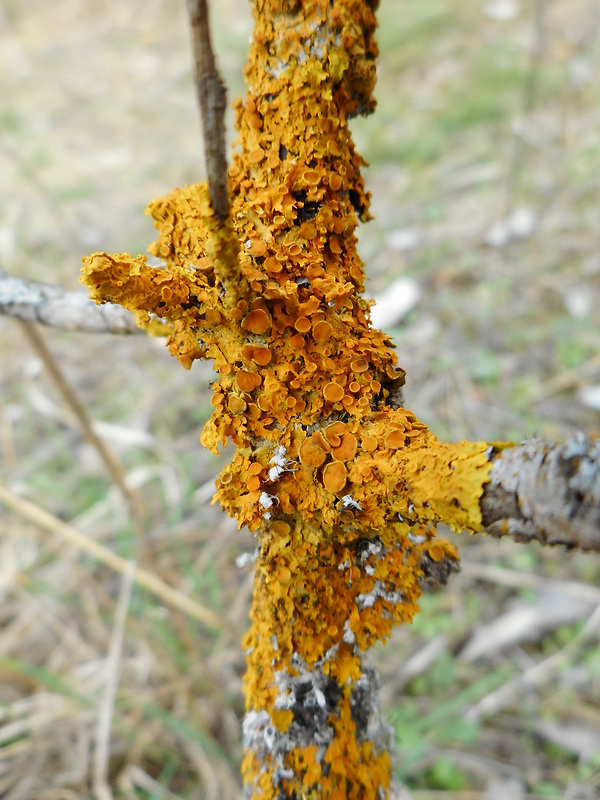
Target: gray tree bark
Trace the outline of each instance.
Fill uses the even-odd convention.
[[[90,299],[86,291],[67,291],[59,287],[11,276],[0,269],[0,314],[31,322],[36,322],[63,330],[94,333],[131,334],[141,333],[133,315],[122,307],[108,303],[100,306]]]
[[[574,433],[569,439],[557,443],[534,439],[493,454],[494,465],[480,502],[483,522],[489,533],[497,537],[508,536],[519,542],[537,541],[545,545],[563,545],[570,549],[600,552],[600,440],[581,433]]]

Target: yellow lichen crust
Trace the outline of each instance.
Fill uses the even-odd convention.
[[[205,185],[181,187],[149,205],[160,238],[148,250],[163,266],[150,266],[142,256],[96,254],[84,260],[83,279],[98,302],[115,301],[135,312],[140,325],[168,332],[169,349],[187,369],[197,358],[210,358],[214,364],[213,412],[201,440],[213,453],[232,439],[238,452],[220,474],[215,498],[241,524],[257,532],[259,551],[251,628],[245,640],[247,655],[244,777],[249,798],[384,799],[390,783],[389,732],[378,715],[374,679],[361,658],[364,650],[415,615],[424,563],[455,562],[457,553],[429,527],[442,520],[455,529],[481,529],[480,498],[491,467],[485,443],[442,444],[400,401],[404,375],[388,338],[370,325],[369,302],[362,298],[363,266],[356,249],[356,224],[368,218],[369,199],[359,171],[363,162],[351,142],[348,118],[373,109],[375,0],[254,0],[256,24],[247,70],[248,95],[235,103],[240,142],[230,171],[231,215],[224,225],[217,224]]]
[[[371,413],[367,421],[351,418],[308,427],[291,423],[284,432],[278,431],[277,446],[267,441],[249,450],[241,449],[220,475],[215,499],[242,525],[256,530],[270,520],[297,513],[307,522],[317,525],[330,536],[336,528],[349,528],[361,534],[401,522],[397,535],[404,535],[414,524],[446,522],[454,531],[482,529],[479,502],[491,465],[486,454],[488,443],[442,443],[406,409],[383,408]]]
[[[433,529],[422,526],[405,535],[400,535],[407,527],[398,522],[382,532],[364,535],[336,529],[332,538],[324,537],[321,527],[314,527],[297,516],[273,523],[260,540],[251,628],[244,641],[249,665],[244,684],[250,708],[244,724],[245,780],[254,789],[253,797],[376,798],[389,787],[389,731],[379,716],[373,679],[363,667],[362,651],[389,635],[394,624],[411,621],[417,610],[420,571],[424,560],[457,559],[455,549],[447,542],[437,540]]]

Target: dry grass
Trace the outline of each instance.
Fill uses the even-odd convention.
[[[208,365],[184,372],[155,341],[43,332],[48,347],[119,461],[141,508],[145,536],[137,536],[125,501],[17,326],[7,320],[0,325],[2,351],[0,427],[1,480],[11,490],[225,618],[228,631],[217,632],[134,585],[130,595],[123,575],[7,509],[0,518],[0,797],[16,799],[239,798],[242,652],[237,644],[246,626],[252,570],[235,568],[235,556],[252,550],[252,539],[210,506],[211,484],[221,464],[201,451],[197,436],[210,407]],[[409,371],[408,403],[441,437],[488,439],[560,436],[575,428],[598,429],[598,411],[581,403],[582,391],[600,384],[600,259],[598,255],[600,147],[599,4],[590,0],[463,2],[459,0],[382,0],[382,58],[378,115],[356,125],[357,138],[373,164],[368,176],[376,219],[362,231],[361,246],[376,293],[401,272],[419,282],[422,298],[395,333],[401,364]],[[75,288],[81,256],[96,249],[143,252],[153,235],[142,208],[155,195],[203,176],[198,120],[193,94],[184,3],[5,0],[0,5],[0,262],[7,271]],[[418,799],[558,797],[578,783],[593,798],[600,794],[600,665],[596,608],[599,559],[489,541],[460,539],[467,567],[444,593],[425,598],[420,619],[374,655],[384,676],[384,702],[398,731],[398,774]],[[218,51],[233,97],[239,92],[250,21],[243,0],[219,0],[213,13]],[[528,234],[499,248],[485,242],[494,225],[521,208]],[[534,6],[545,15],[536,29]],[[509,19],[490,18],[503,8]]]

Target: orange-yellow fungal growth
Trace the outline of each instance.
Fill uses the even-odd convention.
[[[246,482],[247,487],[249,491],[257,491],[260,487],[261,483],[260,479],[256,476],[250,476]]]
[[[315,434],[313,436],[305,440],[299,448],[298,455],[300,463],[308,467],[316,467],[320,466],[325,462],[326,456],[326,451],[322,446],[320,441],[317,440]]]
[[[347,476],[347,471],[345,465],[341,462],[338,461],[327,464],[323,471],[323,482],[326,489],[331,492],[336,494],[342,491],[342,490],[346,484]]]
[[[198,358],[211,358],[215,371],[211,415],[201,440],[215,454],[231,440],[238,450],[218,479],[215,498],[238,522],[256,532],[259,546],[251,627],[244,641],[247,653],[244,779],[248,799],[303,798],[314,800],[384,800],[390,787],[389,732],[377,709],[375,679],[363,662],[363,652],[416,614],[420,580],[432,563],[440,570],[456,562],[456,551],[430,527],[442,520],[456,530],[481,528],[480,498],[490,470],[486,443],[442,444],[401,402],[403,375],[387,335],[370,327],[369,302],[363,298],[363,266],[356,249],[356,224],[369,218],[369,201],[360,172],[363,163],[351,140],[348,118],[372,110],[376,55],[374,3],[366,0],[252,0],[257,21],[247,69],[248,95],[235,104],[240,143],[230,170],[231,215],[223,226],[215,219],[205,184],[183,187],[149,204],[159,238],[148,250],[165,264],[151,268],[143,256],[96,254],[84,260],[83,279],[97,302],[115,301],[130,309],[150,332],[166,334],[169,349],[187,369]]]
[[[332,329],[331,325],[327,322],[323,321],[318,321],[315,325],[313,329],[313,337],[315,341],[323,341],[328,340],[332,333]]]
[[[270,329],[271,325],[268,315],[263,309],[259,308],[251,312],[244,317],[242,321],[242,327],[251,333],[260,334],[264,334]]]
[[[236,396],[232,395],[228,402],[230,410],[235,414],[244,412],[247,408],[247,404],[244,399]]]
[[[327,439],[333,447],[338,447],[341,443],[341,438],[348,430],[347,424],[339,420],[326,427],[325,431],[325,435]]]
[[[337,403],[343,399],[344,395],[344,388],[337,383],[332,381],[326,384],[323,390],[323,394],[326,400],[332,403]]]
[[[353,461],[357,448],[357,441],[356,436],[352,433],[344,433],[341,437],[340,444],[332,449],[332,456],[339,461]]]
[[[238,370],[236,377],[236,381],[240,389],[246,392],[250,392],[261,384],[262,380],[261,376],[257,373],[253,373],[242,370]]]
[[[393,430],[385,439],[385,447],[392,449],[397,449],[405,445],[405,436],[403,431],[397,430]]]
[[[272,354],[268,348],[260,346],[245,345],[242,349],[242,358],[245,360],[251,361],[262,366],[265,366],[269,364],[271,360]]]
[[[294,322],[294,327],[298,332],[303,333],[307,333],[311,328],[311,324],[307,317],[300,317]]]

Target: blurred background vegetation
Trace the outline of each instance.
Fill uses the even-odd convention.
[[[128,604],[107,770],[98,765],[99,722],[116,665],[107,655],[118,637],[120,575],[7,509],[0,516],[0,796],[62,800],[96,797],[149,798],[237,798],[239,786],[242,654],[239,640],[247,625],[252,567],[235,568],[236,556],[253,551],[252,538],[210,505],[214,478],[223,462],[202,452],[198,434],[210,411],[210,366],[198,364],[187,374],[158,341],[42,331],[45,341],[110,446],[117,451],[141,505],[143,537],[71,411],[15,322],[0,319],[0,476],[9,489],[211,608],[226,620],[228,628],[216,633],[136,587]],[[406,402],[443,439],[511,440],[597,430],[600,410],[600,144],[599,1],[590,0],[381,0],[381,59],[375,116],[352,123],[358,146],[372,165],[366,174],[375,218],[360,231],[360,249],[368,267],[368,294],[386,297],[410,289],[407,313],[386,323],[408,375]],[[596,609],[600,560],[595,557],[459,536],[465,567],[444,592],[423,598],[421,616],[373,655],[383,675],[382,700],[397,734],[396,776],[416,800],[600,797],[600,657]],[[76,289],[81,256],[96,250],[143,252],[155,236],[143,209],[151,198],[204,176],[200,130],[190,72],[189,36],[184,1],[1,0],[0,5],[0,266],[11,273]],[[243,92],[242,71],[252,21],[244,0],[213,2],[215,45],[232,99]]]

